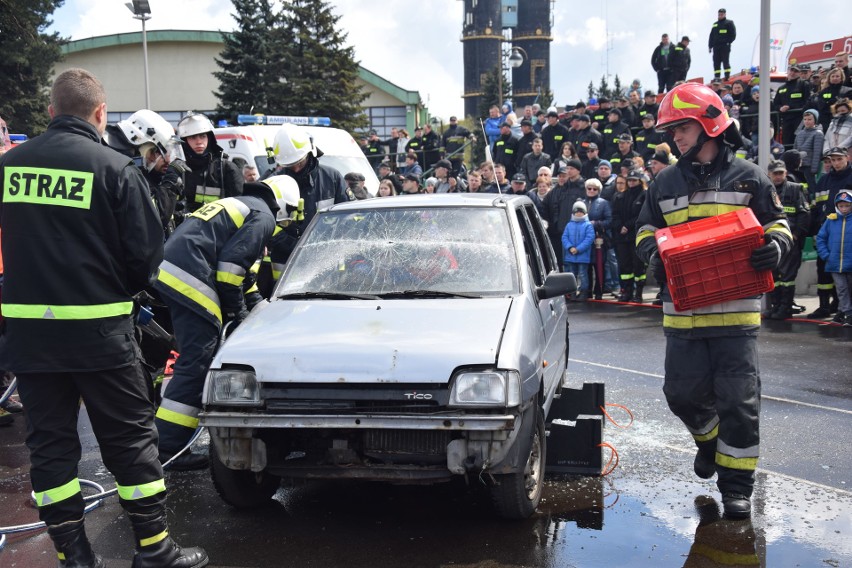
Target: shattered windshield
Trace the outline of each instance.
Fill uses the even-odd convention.
[[[469,208],[380,208],[322,214],[310,232],[304,236],[300,247],[291,260],[275,292],[278,297],[334,294],[376,296],[402,294],[412,297],[431,297],[426,292],[447,295],[503,295],[516,293],[518,288],[515,255],[506,213],[501,209]]]

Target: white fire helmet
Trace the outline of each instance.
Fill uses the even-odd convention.
[[[185,139],[191,136],[206,133],[212,133],[214,129],[213,124],[208,117],[203,114],[190,112],[178,123],[177,132],[178,138]]]
[[[284,123],[275,136],[273,150],[277,164],[284,167],[289,167],[299,162],[309,154],[316,156],[317,152],[312,139],[308,132],[304,129],[298,126]]]
[[[130,143],[138,147],[140,152],[143,156],[154,146],[164,155],[171,140],[175,135],[175,130],[165,119],[155,112],[147,109],[141,109],[132,114],[128,119],[116,123]]]
[[[303,201],[300,197],[299,187],[295,179],[287,175],[279,175],[264,179],[261,183],[269,187],[279,208],[276,214],[276,223],[281,224],[288,224],[293,221],[299,221],[304,219]]]

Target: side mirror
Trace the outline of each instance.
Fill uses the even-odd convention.
[[[575,276],[571,273],[552,272],[546,278],[544,284],[535,290],[539,299],[547,299],[562,295],[571,294],[577,291],[577,285]]]

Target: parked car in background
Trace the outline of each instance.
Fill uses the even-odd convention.
[[[355,479],[410,483],[435,483],[461,476],[487,481],[497,511],[506,518],[526,518],[534,512],[541,498],[546,450],[545,421],[554,399],[565,383],[568,354],[568,324],[565,295],[577,289],[573,275],[561,273],[535,205],[525,196],[446,194],[362,201],[336,205],[318,213],[291,256],[269,302],[260,304],[220,348],[206,379],[200,423],[210,429],[213,484],[223,499],[238,508],[267,504],[283,479]]]

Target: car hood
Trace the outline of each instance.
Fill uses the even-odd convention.
[[[223,345],[212,364],[213,369],[233,364],[251,365],[261,382],[365,383],[447,383],[454,369],[463,365],[495,365],[512,297],[469,299],[416,299],[367,301],[343,300],[275,301],[255,311]]]

